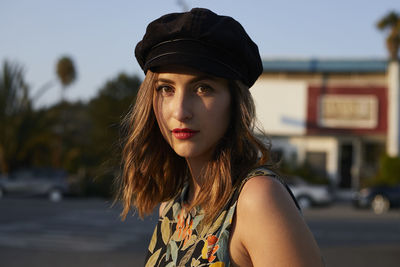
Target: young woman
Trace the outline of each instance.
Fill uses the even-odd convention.
[[[124,206],[122,216],[126,216],[131,208],[136,207],[140,216],[148,214],[160,203],[159,219],[149,246],[145,266],[321,266],[322,262],[317,245],[303,219],[290,192],[275,173],[264,166],[269,162],[269,149],[253,134],[255,115],[254,105],[249,90],[262,72],[262,64],[257,47],[239,23],[232,18],[218,15],[206,9],[195,8],[189,12],[168,14],[150,23],[142,40],[136,47],[135,55],[146,75],[140,89],[134,106],[126,121],[129,131],[123,155],[124,172],[122,178],[121,195]]]

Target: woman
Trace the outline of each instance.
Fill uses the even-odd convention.
[[[253,135],[255,114],[254,106],[249,90],[262,72],[262,64],[257,47],[239,23],[230,17],[220,16],[206,9],[195,8],[189,12],[168,14],[150,23],[142,40],[136,47],[135,55],[146,75],[138,94],[135,105],[126,122],[129,127],[129,134],[124,150],[123,158],[124,170],[122,178],[121,194],[124,205],[123,218],[133,206],[137,208],[140,216],[151,213],[154,207],[161,203],[159,210],[160,217],[149,246],[146,266],[322,266],[318,247],[300,214],[290,193],[275,174],[263,166],[269,161],[269,149]]]

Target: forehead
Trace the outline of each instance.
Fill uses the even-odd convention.
[[[168,65],[170,66],[166,66],[160,67],[154,70],[158,75],[158,79],[168,78],[172,79],[177,78],[181,78],[183,77],[191,79],[191,78],[204,79],[213,80],[211,81],[219,82],[223,84],[228,84],[228,81],[226,79],[222,78],[196,70],[196,69],[184,66],[178,65]]]

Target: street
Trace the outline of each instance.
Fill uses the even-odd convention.
[[[112,266],[120,267],[129,266],[142,266],[145,252],[156,220],[156,216],[150,216],[143,221],[134,216],[130,216],[122,223],[119,217],[120,206],[112,206],[111,201],[99,199],[66,199],[58,203],[53,203],[43,199],[21,199],[5,198],[0,201],[0,266],[8,267],[17,266],[56,266],[95,267]],[[399,266],[400,258],[400,210],[394,210],[382,215],[376,215],[368,210],[356,210],[349,205],[341,203],[330,207],[313,209],[304,211],[304,217],[319,244],[327,266],[339,267]]]
[[[392,210],[386,214],[378,215],[369,210],[361,210],[355,209],[349,204],[341,203],[328,208],[312,209],[304,212],[304,216],[320,247],[327,266],[339,267],[362,266],[366,267],[373,266],[399,266],[400,260],[400,210]]]

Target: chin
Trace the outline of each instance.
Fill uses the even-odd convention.
[[[201,151],[196,150],[195,148],[191,146],[183,145],[184,146],[180,146],[172,147],[176,154],[180,156],[180,157],[189,158],[199,156],[200,153],[201,155]]]
[[[193,153],[188,151],[180,151],[175,150],[175,152],[178,156],[186,158],[192,158],[197,156],[199,156],[195,154],[197,153]]]
[[[204,150],[198,151],[200,150],[187,149],[181,150],[183,149],[174,149],[175,153],[181,157],[185,158],[186,159],[198,159],[202,161],[206,160],[210,158],[211,158],[211,154],[210,150]]]

